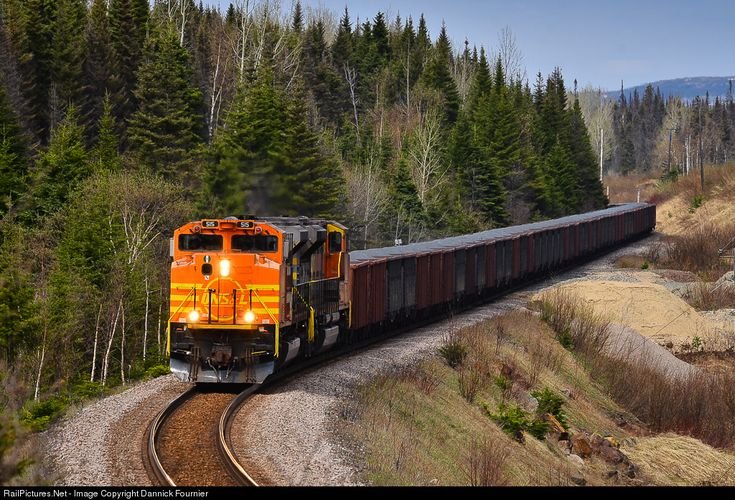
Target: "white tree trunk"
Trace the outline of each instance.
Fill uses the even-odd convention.
[[[100,306],[96,322],[95,330],[95,334],[93,348],[93,356],[91,369],[90,382],[94,382],[95,377],[98,342],[99,333],[100,319],[103,306],[100,303]]]
[[[122,306],[122,298],[119,303],[111,331],[109,337],[105,354],[103,359],[102,376],[102,385],[105,386],[106,385],[108,369],[109,365],[109,358],[117,326],[120,314],[120,310]]]
[[[159,307],[157,323],[157,342],[158,352],[159,358],[162,354],[161,337],[161,323],[162,317],[163,301],[162,297],[163,293],[161,289],[159,292]]]
[[[143,349],[142,356],[144,362],[146,359],[147,345],[148,327],[149,305],[149,285],[147,275],[144,281],[146,297],[145,304],[144,329],[143,342]]]
[[[40,389],[40,382],[44,363],[45,359],[45,350],[47,335],[47,325],[44,320],[44,329],[41,347],[40,358],[36,380],[35,386],[34,397],[34,401],[38,401],[39,397]]]
[[[125,354],[124,356],[125,348],[125,341],[126,337],[125,332],[125,312],[124,307],[121,300],[120,306],[121,308],[121,319],[122,317],[121,326],[121,331],[120,354],[120,361],[121,381],[123,386],[126,385],[125,370]]]

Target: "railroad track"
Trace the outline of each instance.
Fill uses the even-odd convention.
[[[232,450],[230,430],[235,413],[246,400],[257,391],[259,385],[251,385],[235,396],[230,392],[211,392],[193,387],[174,400],[158,414],[149,427],[145,453],[146,463],[150,478],[159,486],[258,486],[257,482],[250,476],[239,462]],[[227,390],[218,386],[217,391]]]

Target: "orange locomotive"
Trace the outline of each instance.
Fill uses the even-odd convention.
[[[301,355],[308,356],[332,348],[346,331],[348,316],[348,280],[349,258],[346,228],[336,222],[300,217],[257,218],[246,216],[191,222],[177,229],[171,242],[172,255],[168,349],[172,371],[181,379],[200,383],[259,383],[276,370]]]

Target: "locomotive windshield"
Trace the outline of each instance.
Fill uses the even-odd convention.
[[[221,235],[197,234],[181,234],[179,237],[179,249],[183,251],[221,251],[223,248],[223,239]]]
[[[244,252],[277,252],[278,248],[278,240],[276,236],[260,235],[236,235],[232,237],[232,249]]]

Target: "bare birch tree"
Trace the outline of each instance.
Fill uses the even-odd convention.
[[[345,177],[349,199],[349,209],[351,218],[362,226],[366,249],[372,225],[373,226],[388,207],[389,197],[385,185],[381,177],[380,166],[380,157],[378,149],[372,145],[367,148],[366,160],[361,164],[345,170]]]
[[[441,157],[441,123],[438,113],[432,109],[424,111],[419,110],[419,123],[413,133],[411,142],[408,148],[408,155],[410,162],[412,178],[416,187],[419,200],[425,206],[428,200],[428,196],[440,186],[446,175],[446,169]]]

